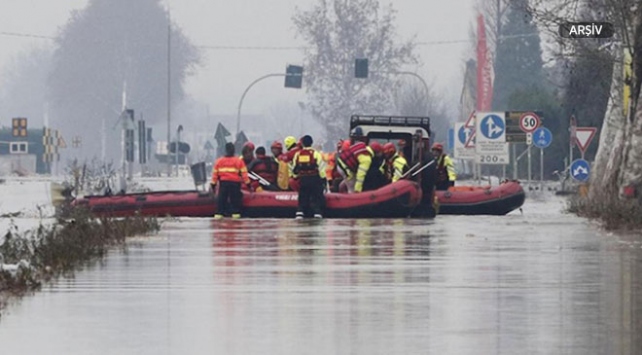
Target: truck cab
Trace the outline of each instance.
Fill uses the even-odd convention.
[[[350,132],[359,126],[369,142],[375,140],[382,144],[392,142],[397,145],[398,150],[402,150],[410,168],[424,169],[419,173],[415,174],[411,172],[410,178],[419,184],[422,190],[422,202],[413,213],[413,217],[434,217],[436,213],[434,187],[436,175],[435,164],[428,164],[432,159],[430,152],[431,142],[430,117],[403,116],[359,115],[353,115],[350,119]],[[403,147],[398,144],[400,141],[404,142]]]

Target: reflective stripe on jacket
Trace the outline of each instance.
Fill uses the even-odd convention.
[[[243,182],[241,183],[249,184],[249,179],[247,169],[243,160],[236,157],[221,157],[216,162],[213,169],[211,183],[216,184],[220,181]]]

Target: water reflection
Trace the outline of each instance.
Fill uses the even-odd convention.
[[[104,262],[21,302],[0,320],[0,340],[3,352],[25,354],[57,353],[72,354],[104,354],[123,353],[154,354],[212,353],[221,354],[424,354],[532,353],[537,354],[641,354],[639,334],[642,330],[640,311],[641,296],[642,244],[598,232],[582,220],[557,213],[549,203],[527,205],[525,214],[481,219],[446,216],[432,221],[410,220],[337,220],[305,221],[283,220],[227,220],[191,219],[168,223],[158,237],[140,241],[126,254],[115,252]]]

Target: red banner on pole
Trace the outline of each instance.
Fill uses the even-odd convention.
[[[479,14],[477,19],[478,21],[477,36],[478,34],[477,51],[477,110],[482,112],[491,110],[493,89],[492,86],[492,64],[489,58],[487,47],[484,20],[483,15]]]

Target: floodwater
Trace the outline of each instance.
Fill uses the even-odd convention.
[[[500,217],[440,216],[434,220],[333,220],[311,221],[277,220],[229,220],[189,219],[167,222],[160,234],[134,240],[126,253],[114,250],[104,261],[10,306],[0,320],[0,345],[3,354],[497,354],[637,354],[642,350],[638,334],[642,334],[640,280],[642,245],[627,238],[602,232],[583,219],[561,213],[563,201],[552,197],[546,201],[527,200],[523,211]]]

